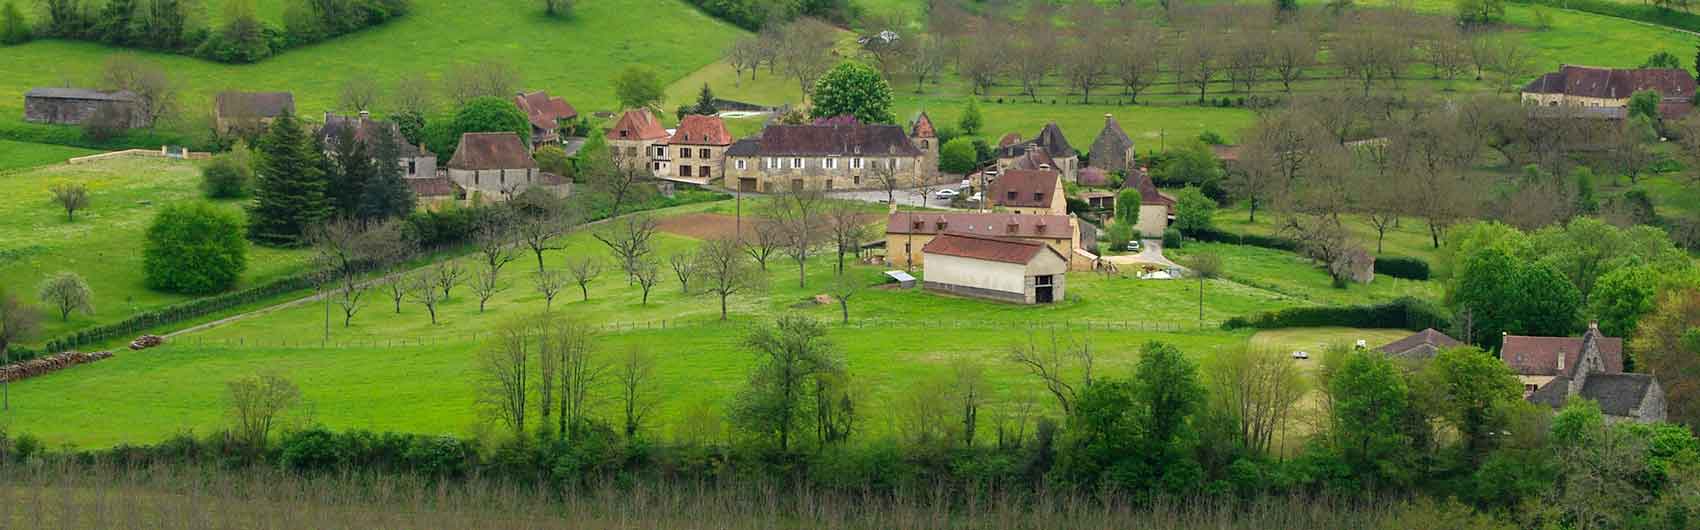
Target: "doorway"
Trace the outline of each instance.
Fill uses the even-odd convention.
[[[1052,276],[1048,275],[1035,276],[1035,299],[1036,303],[1046,304],[1053,303],[1053,291]]]

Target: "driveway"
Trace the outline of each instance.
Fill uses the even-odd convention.
[[[895,190],[893,196],[899,205],[914,206],[924,206],[945,209],[949,208],[949,200],[923,195],[920,188]],[[878,203],[885,203],[889,197],[884,190],[854,190],[852,191],[836,191],[827,193],[830,198]],[[935,186],[930,189],[936,191],[941,188]]]
[[[1119,267],[1128,265],[1153,264],[1165,267],[1172,267],[1186,270],[1186,267],[1180,265],[1167,258],[1162,251],[1162,239],[1142,239],[1141,250],[1138,254],[1128,255],[1104,256],[1103,260],[1115,264]]]

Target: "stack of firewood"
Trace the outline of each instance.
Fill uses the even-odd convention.
[[[164,341],[163,337],[152,335],[143,335],[130,343],[130,349],[135,350],[139,350],[153,347],[161,345]]]
[[[2,366],[0,366],[0,381],[12,382],[53,372],[81,364],[85,364],[112,357],[114,353],[106,351],[87,353],[74,351],[56,354]]]

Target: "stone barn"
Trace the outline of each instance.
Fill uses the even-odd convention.
[[[1069,259],[1051,246],[1037,241],[999,238],[972,234],[948,233],[933,238],[923,249],[925,262],[924,287],[929,290],[1021,304],[1040,304],[1057,302],[1064,299],[1066,274],[1069,267]]]
[[[25,120],[29,122],[78,125],[89,120],[104,109],[110,109],[123,119],[125,127],[146,127],[150,124],[137,95],[127,91],[104,92],[90,89],[70,88],[36,88],[25,94]]]

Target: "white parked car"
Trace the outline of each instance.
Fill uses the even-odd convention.
[[[1305,351],[1294,351],[1292,354],[1292,358],[1300,360],[1305,360],[1310,358],[1310,354]]]
[[[972,187],[972,180],[968,178],[964,178],[961,182],[959,187],[964,189]]]
[[[951,199],[960,195],[960,192],[954,189],[947,188],[939,190],[934,193],[934,197],[941,199]]]
[[[978,202],[982,200],[982,193],[978,192],[973,193],[968,199],[969,202]]]

